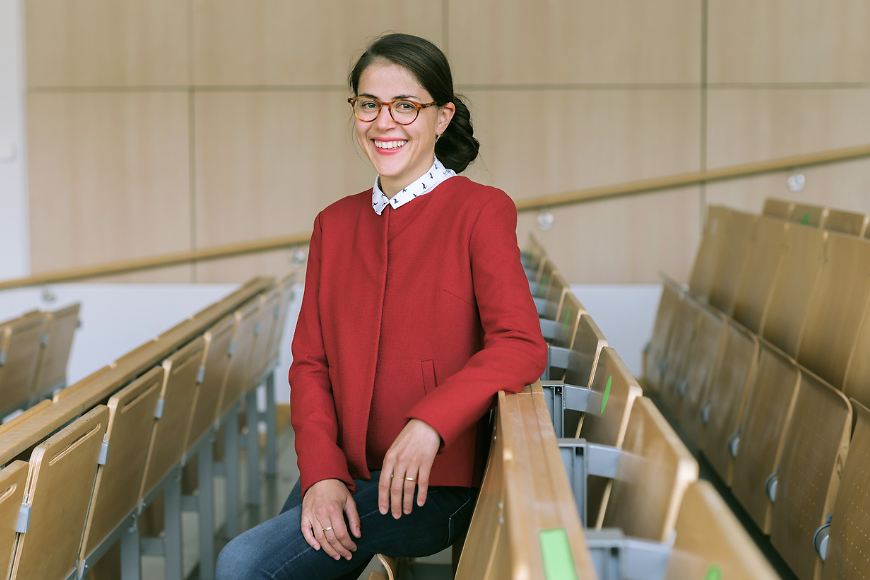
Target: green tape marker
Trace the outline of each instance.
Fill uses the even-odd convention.
[[[544,274],[542,277],[541,286],[546,286],[547,284],[548,279],[549,275],[548,274]]]
[[[808,211],[803,214],[801,221],[801,225],[808,225],[810,218],[810,214]]]
[[[608,377],[605,389],[602,402],[601,409],[601,414],[604,413],[609,396],[611,388],[612,380],[612,375]]]
[[[567,332],[569,320],[570,319],[571,309],[572,308],[568,307],[564,323],[563,332]]]
[[[549,580],[579,580],[571,551],[567,533],[563,527],[539,531],[539,542],[544,572],[544,579]]]
[[[722,580],[723,576],[723,572],[719,564],[714,563],[709,566],[705,574],[704,580]]]

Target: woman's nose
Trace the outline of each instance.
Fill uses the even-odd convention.
[[[380,128],[385,128],[392,127],[395,123],[390,114],[389,105],[382,105],[376,118],[374,122]]]

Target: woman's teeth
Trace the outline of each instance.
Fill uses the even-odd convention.
[[[407,140],[393,141],[383,141],[373,140],[376,147],[382,149],[393,149],[401,147],[408,142]]]

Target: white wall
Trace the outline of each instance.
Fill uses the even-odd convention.
[[[25,276],[29,271],[28,215],[26,178],[25,103],[25,82],[23,48],[23,0],[0,0],[0,280]]]

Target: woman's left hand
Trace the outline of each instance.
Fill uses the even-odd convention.
[[[386,514],[389,509],[397,520],[402,514],[411,514],[415,485],[418,489],[416,505],[421,506],[425,504],[431,467],[441,443],[441,437],[433,427],[418,419],[411,419],[396,439],[386,454],[379,482],[379,508],[381,514]]]

